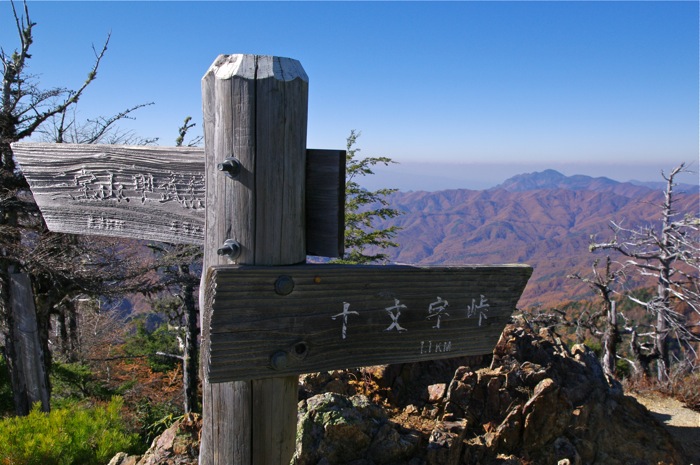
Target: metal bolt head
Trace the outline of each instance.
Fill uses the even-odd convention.
[[[217,164],[217,169],[225,173],[229,178],[235,179],[239,176],[242,169],[240,162],[235,158],[231,157],[225,159],[223,163]]]
[[[239,256],[241,252],[241,248],[240,244],[236,241],[231,239],[227,239],[224,243],[221,248],[217,249],[217,255],[222,256],[226,255],[233,260]]]
[[[270,358],[270,364],[273,369],[278,370],[282,370],[288,366],[288,357],[286,351],[276,351]]]
[[[275,283],[275,292],[280,295],[288,295],[293,291],[295,284],[293,280],[290,276],[283,275],[278,278]]]

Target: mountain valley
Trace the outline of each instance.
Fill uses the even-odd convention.
[[[401,228],[396,237],[399,247],[389,251],[390,260],[394,262],[423,265],[450,265],[524,263],[533,266],[534,272],[520,302],[520,307],[546,306],[592,296],[585,284],[566,278],[571,273],[589,274],[594,259],[605,256],[604,252],[590,253],[589,246],[592,241],[606,241],[614,237],[610,226],[612,221],[630,230],[645,225],[659,225],[663,191],[641,185],[579,175],[567,177],[553,170],[546,171],[515,176],[494,188],[480,191],[461,190],[397,192],[388,197],[389,205],[403,213],[397,218],[377,223],[379,227],[397,226]],[[700,211],[700,199],[697,186],[679,185],[674,190],[674,204],[680,212],[696,214]]]

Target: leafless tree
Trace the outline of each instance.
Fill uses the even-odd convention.
[[[33,27],[37,24],[31,21],[26,1],[24,5],[24,16],[19,16],[13,2],[11,2],[15,23],[21,46],[9,55],[0,47],[0,58],[3,68],[2,103],[0,110],[0,152],[4,176],[12,175],[17,178],[16,183],[23,188],[25,183],[21,176],[15,172],[15,163],[13,159],[10,144],[30,136],[49,119],[66,111],[77,103],[85,90],[96,78],[99,65],[107,50],[109,35],[100,50],[94,49],[95,61],[85,81],[77,90],[62,88],[41,89],[36,81],[36,77],[28,73],[28,61],[31,57],[30,50],[33,40]]]
[[[592,266],[591,276],[582,276],[578,273],[567,276],[572,279],[576,279],[588,285],[601,299],[601,306],[598,311],[591,313],[585,310],[578,318],[578,327],[584,327],[594,336],[602,341],[602,347],[603,351],[602,360],[603,369],[608,376],[614,376],[616,370],[617,352],[617,346],[621,339],[616,303],[613,299],[615,292],[615,286],[624,275],[624,271],[622,267],[614,269],[610,257],[606,255],[603,270],[599,270],[599,259],[595,260]]]
[[[11,274],[24,271],[27,244],[36,240],[37,235],[42,233],[43,225],[39,219],[37,207],[28,191],[26,179],[17,168],[12,154],[11,143],[30,136],[49,119],[76,104],[86,88],[96,78],[99,65],[106,51],[109,37],[100,51],[95,51],[95,61],[86,79],[77,90],[62,88],[41,89],[35,77],[28,73],[28,62],[31,57],[30,51],[33,41],[33,28],[36,24],[31,20],[27,4],[24,3],[23,15],[19,14],[13,1],[10,3],[20,45],[10,54],[0,47],[0,61],[2,65],[2,94],[0,98],[0,276],[0,323],[4,340],[3,351],[10,373],[17,413],[22,414],[28,413],[32,399],[22,390],[22,367],[17,360],[12,308],[12,303],[18,299],[10,279]],[[49,386],[46,374],[43,386]]]
[[[0,346],[9,369],[17,414],[28,414],[32,400],[23,387],[23,367],[17,360],[12,305],[19,298],[11,285],[10,276],[14,273],[27,273],[32,280],[31,299],[35,302],[37,323],[45,368],[43,385],[48,389],[48,369],[51,359],[48,347],[50,316],[61,302],[68,302],[78,294],[95,292],[101,295],[116,291],[118,282],[119,291],[140,286],[145,278],[143,271],[131,267],[136,265],[135,260],[115,261],[119,245],[100,243],[98,247],[89,247],[95,240],[48,232],[31,194],[26,180],[14,160],[11,144],[30,136],[43,133],[45,140],[52,127],[56,141],[81,141],[74,138],[82,131],[92,142],[105,141],[120,135],[115,130],[115,122],[130,116],[139,106],[133,107],[112,117],[95,119],[79,127],[70,117],[87,87],[96,79],[99,67],[109,44],[109,35],[101,48],[93,49],[95,58],[84,82],[75,90],[64,88],[41,89],[37,77],[28,72],[35,23],[31,20],[27,2],[19,12],[14,2],[10,2],[19,43],[17,48],[10,54],[0,47],[0,58],[3,79],[0,112]]]
[[[700,339],[694,332],[685,313],[692,312],[700,315],[700,293],[698,289],[700,270],[700,219],[697,212],[685,214],[675,209],[677,200],[674,190],[676,176],[687,170],[685,164],[680,164],[667,175],[661,173],[666,182],[663,201],[660,206],[661,220],[659,224],[629,230],[616,223],[612,222],[613,237],[610,241],[592,244],[590,250],[613,250],[624,256],[626,264],[637,270],[639,275],[656,279],[656,293],[647,301],[630,297],[633,301],[642,306],[656,319],[653,334],[653,348],[649,357],[657,362],[657,378],[664,382],[669,379],[670,363],[669,341],[674,338],[686,349],[694,353],[693,343]]]

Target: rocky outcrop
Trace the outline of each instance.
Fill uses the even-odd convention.
[[[444,408],[443,421],[464,421],[466,433],[460,461],[455,463],[470,464],[497,463],[505,457],[510,457],[511,463],[564,464],[685,464],[685,459],[667,431],[633,398],[624,395],[618,381],[606,379],[594,352],[582,345],[575,345],[570,351],[545,330],[536,335],[524,327],[507,326],[494,352],[494,358],[490,368],[473,371],[466,367],[458,369],[449,387]]]
[[[305,394],[311,396],[300,404],[297,450],[294,463],[301,465],[352,464],[356,465],[389,464],[469,465],[476,464],[639,465],[688,464],[670,434],[633,398],[625,396],[619,383],[606,377],[594,353],[582,344],[568,348],[545,330],[537,334],[527,327],[508,325],[495,349],[489,368],[473,369],[465,365],[457,368],[450,382],[429,384],[429,378],[440,377],[439,367],[446,368],[444,360],[428,368],[425,363],[390,367],[374,367],[364,372],[321,374],[305,378]],[[374,395],[384,395],[384,402],[369,404],[364,396],[350,396],[358,387],[365,391],[377,385]],[[315,380],[314,389],[332,388],[337,394],[313,394],[310,380]],[[391,452],[381,456],[376,453],[383,448]]]
[[[340,463],[351,463],[357,465],[404,463],[421,463],[411,461],[420,443],[420,437],[416,434],[388,421],[388,417],[384,409],[370,401],[366,396],[360,395],[349,397],[340,394],[324,393],[300,402],[299,408],[296,452],[292,461],[293,465],[320,465]]]
[[[142,456],[129,456],[123,453],[118,454],[110,461],[108,465],[197,465],[198,463],[200,433],[202,424],[201,418],[195,414],[188,414],[176,422],[154,440],[148,451]]]

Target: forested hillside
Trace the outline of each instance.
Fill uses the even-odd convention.
[[[567,275],[577,271],[586,272],[596,257],[604,256],[604,252],[590,253],[589,246],[594,236],[599,241],[611,236],[610,224],[612,220],[628,228],[661,221],[659,204],[663,201],[663,192],[648,187],[579,175],[568,177],[552,170],[538,173],[518,175],[489,190],[450,190],[434,192],[397,192],[390,197],[390,204],[404,213],[397,218],[385,222],[380,226],[398,225],[401,229],[396,237],[400,247],[390,252],[390,259],[397,262],[428,265],[447,264],[481,264],[526,263],[534,267],[534,273],[520,302],[520,306],[546,305],[591,296],[586,284],[566,279]],[[697,188],[685,185],[677,188],[676,205],[679,211],[698,214],[700,201]]]

